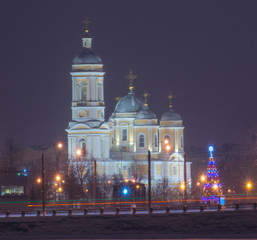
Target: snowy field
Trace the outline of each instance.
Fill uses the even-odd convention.
[[[73,216],[69,217],[65,216],[49,217],[35,217],[1,218],[0,223],[0,238],[3,239],[172,239],[176,238],[183,239],[211,239],[215,238],[222,239],[238,239],[257,238],[257,211],[251,210],[252,211],[231,211],[191,213],[155,214],[151,215],[143,214],[134,215],[104,215],[82,216]]]

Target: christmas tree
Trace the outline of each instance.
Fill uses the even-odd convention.
[[[205,202],[219,202],[219,196],[223,195],[222,194],[222,187],[219,181],[219,176],[213,156],[214,147],[213,146],[209,146],[209,149],[210,155],[207,170],[206,177],[206,181],[203,188],[203,192],[202,201]]]

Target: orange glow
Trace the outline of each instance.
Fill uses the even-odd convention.
[[[39,177],[37,180],[38,183],[41,183],[41,179]]]
[[[166,138],[164,141],[165,144],[168,144],[169,142],[168,138],[167,140]]]
[[[197,182],[197,186],[201,185],[200,184],[200,182]]]
[[[57,175],[56,177],[56,181],[58,181],[58,183],[61,179],[60,175]]]
[[[82,153],[80,149],[79,148],[76,152],[76,154],[77,156],[81,156]]]
[[[134,179],[131,181],[134,183],[137,181]]]
[[[201,181],[204,182],[206,178],[203,174],[201,177]]]
[[[213,187],[214,191],[215,190],[218,188],[217,184],[214,184]]]
[[[252,186],[251,182],[248,182],[246,186],[248,190],[252,188]]]
[[[183,182],[180,186],[181,189],[185,189],[185,186]]]
[[[166,151],[170,151],[171,148],[170,145],[167,145],[165,148]]]
[[[125,182],[128,182],[130,180],[126,179]]]
[[[62,192],[62,188],[58,188],[58,191],[61,192]]]
[[[141,186],[137,185],[136,188],[139,188]]]
[[[57,147],[60,149],[64,146],[63,145],[62,143],[58,143]]]
[[[108,183],[109,184],[112,182],[109,180]]]

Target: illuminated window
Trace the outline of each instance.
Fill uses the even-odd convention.
[[[145,147],[145,138],[143,134],[139,135],[139,147]]]
[[[1,186],[1,196],[8,195],[23,195],[24,193],[24,186]]]
[[[127,129],[122,129],[122,141],[127,141]]]

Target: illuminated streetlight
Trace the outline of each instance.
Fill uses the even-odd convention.
[[[41,179],[39,177],[37,180],[37,183],[41,183]]]
[[[58,189],[58,192],[62,192],[62,188],[60,186]]]
[[[251,182],[248,182],[246,185],[246,187],[249,191],[252,187],[252,186]]]
[[[200,182],[197,182],[197,186],[201,185],[200,184]]]
[[[137,190],[140,186],[138,185],[136,186]]]
[[[201,177],[201,181],[203,182],[207,179],[206,178],[203,174]]]
[[[56,177],[56,181],[58,181],[58,183],[61,179],[60,175],[57,175]]]
[[[59,148],[57,149],[62,149],[63,145],[62,143],[58,143],[57,147]]]
[[[180,187],[182,190],[185,189],[185,184],[183,182],[180,186]]]

